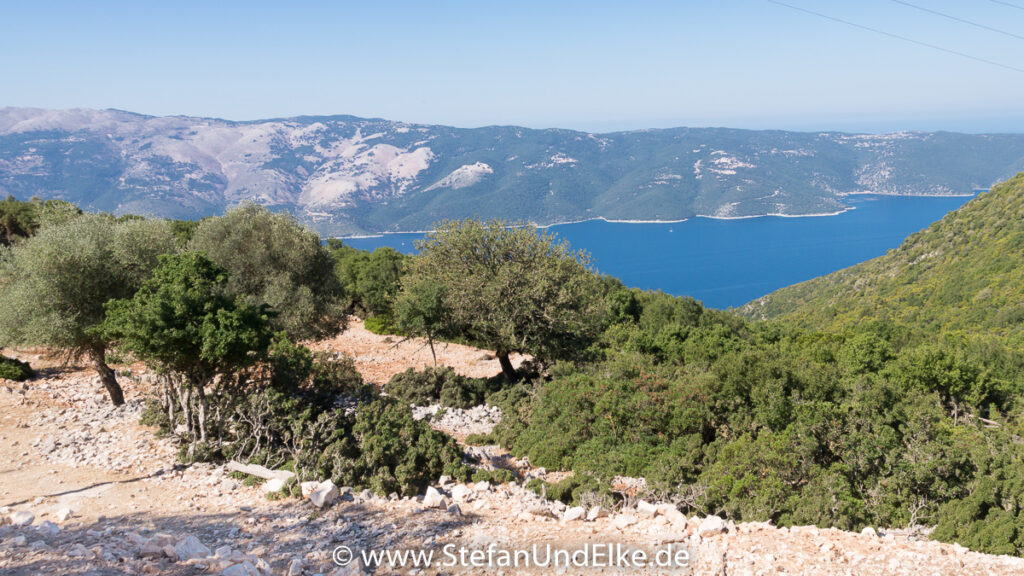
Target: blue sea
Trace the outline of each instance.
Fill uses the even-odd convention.
[[[967,202],[971,197],[904,197],[863,195],[846,198],[855,209],[833,216],[809,217],[766,217],[732,220],[697,218],[678,223],[614,223],[595,221],[552,226],[549,230],[570,242],[572,247],[589,251],[599,272],[620,278],[627,286],[659,290],[676,295],[688,295],[713,308],[737,307],[776,289],[835,271],[878,256],[897,246],[909,235],[926,227]],[[406,253],[414,252],[413,242],[423,234],[389,234],[378,237],[344,239],[345,243],[358,248],[371,250],[380,246],[389,246]]]

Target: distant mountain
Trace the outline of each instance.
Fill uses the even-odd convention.
[[[781,289],[746,305],[740,310],[746,317],[785,319],[807,328],[834,330],[853,326],[864,321],[889,320],[933,332],[960,330],[1015,337],[1019,345],[1024,344],[1024,173],[970,201],[928,228],[911,236],[899,247],[880,257],[826,276]]]
[[[515,127],[453,128],[341,116],[295,118],[245,122],[185,117],[154,117],[113,110],[53,110],[0,108],[0,193],[70,200],[87,209],[187,218],[219,213],[229,206],[246,200],[289,211],[327,233],[337,235],[426,229],[438,219],[477,216],[527,220],[540,224],[601,217],[610,219],[673,220],[702,215],[721,217],[831,213],[846,209],[843,195],[862,192],[907,195],[968,194],[1024,169],[1024,135],[970,135],[950,133],[904,133],[878,135],[688,128],[595,134],[557,129],[537,130]]]

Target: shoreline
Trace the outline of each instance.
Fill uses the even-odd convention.
[[[888,192],[877,192],[865,191],[838,193],[836,194],[841,197],[852,196],[878,196],[895,197],[918,198],[951,198],[974,197],[981,193],[990,191],[988,189],[979,189],[973,193],[957,194],[903,194]]]
[[[612,219],[605,217],[597,217],[544,224],[528,223],[536,228],[541,229],[546,229],[558,226],[598,221],[614,224],[673,224],[686,222],[698,218],[717,220],[739,220],[770,217],[789,218],[808,218],[836,216],[856,209],[856,206],[850,206],[833,212],[798,214],[769,213],[763,214],[739,216],[718,216],[699,214],[689,218],[666,220],[642,220]],[[904,194],[873,192],[849,192],[837,195],[841,197],[852,196],[878,196],[912,198],[953,198],[974,197],[986,190],[980,190],[976,192],[967,194]],[[414,231],[380,232],[379,233],[330,237],[340,240],[381,238],[389,235],[412,234],[427,234],[433,230],[418,230]]]

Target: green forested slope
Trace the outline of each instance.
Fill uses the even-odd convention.
[[[919,331],[936,333],[954,330],[962,330],[1008,336],[1015,342],[1024,338],[1024,173],[984,193],[928,228],[911,236],[899,247],[880,257],[832,274],[779,290],[744,306],[741,311],[748,318],[782,318],[806,328],[829,330],[854,326],[867,321],[886,320],[910,326]]]

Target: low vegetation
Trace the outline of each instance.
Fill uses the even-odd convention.
[[[644,477],[650,497],[674,503],[689,513],[720,514],[735,520],[841,527],[934,525],[933,537],[994,553],[1024,554],[1024,389],[1024,356],[1013,308],[1019,299],[1016,262],[1022,177],[974,201],[884,259],[860,266],[871,272],[861,284],[849,272],[768,299],[760,311],[782,310],[791,321],[754,322],[731,312],[706,309],[694,300],[632,289],[592,272],[586,255],[535,229],[472,220],[441,223],[410,258],[385,249],[366,254],[333,241],[325,245],[289,218],[251,206],[193,225],[80,214],[44,225],[0,251],[0,345],[39,344],[79,350],[117,350],[147,363],[160,376],[161,394],[146,412],[146,420],[181,438],[183,460],[232,458],[295,471],[300,479],[323,479],[383,493],[415,494],[444,473],[460,479],[507,481],[511,473],[467,469],[456,442],[412,417],[408,405],[434,403],[463,408],[485,403],[500,406],[505,417],[491,435],[466,440],[498,443],[535,465],[575,472],[561,483],[531,482],[536,491],[568,503],[611,503],[615,476]],[[362,314],[380,330],[474,344],[495,352],[503,372],[492,379],[470,379],[442,366],[398,374],[379,392],[363,382],[350,359],[313,353],[297,341],[341,330],[344,312]],[[535,360],[516,371],[509,360],[511,352],[530,354]],[[996,302],[1008,312],[990,309],[982,302]]]
[[[28,363],[4,356],[0,355],[0,379],[5,379],[17,381],[24,381],[35,374]]]

